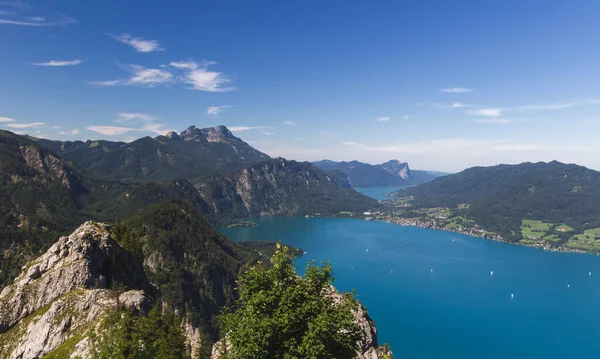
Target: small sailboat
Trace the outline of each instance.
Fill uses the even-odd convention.
[[[493,278],[494,272],[492,271],[490,271],[490,276],[492,276]]]
[[[511,293],[511,299],[514,299],[514,295],[515,294]]]
[[[432,273],[435,271],[432,269],[429,271]]]
[[[367,254],[369,251],[368,247],[366,250]]]
[[[567,284],[567,288],[570,288],[570,284]]]
[[[589,273],[589,276],[593,275],[592,274],[591,270]]]
[[[391,270],[391,274],[393,274],[393,270]]]

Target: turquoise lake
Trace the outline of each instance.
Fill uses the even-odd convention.
[[[378,200],[386,200],[391,198],[384,195],[401,189],[407,188],[409,186],[386,186],[382,187],[356,187],[353,189],[367,196],[374,198]]]
[[[307,253],[296,261],[300,270],[310,260],[331,260],[336,278],[336,287],[343,291],[357,290],[358,297],[367,307],[376,324],[381,344],[389,343],[397,358],[439,359],[444,358],[467,359],[529,359],[600,358],[600,256],[565,253],[556,253],[475,238],[452,233],[364,220],[278,217],[257,219],[258,227],[222,229],[223,233],[235,241],[256,240],[280,240],[284,243],[303,248]]]

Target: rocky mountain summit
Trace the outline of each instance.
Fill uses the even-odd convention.
[[[35,359],[48,355],[53,358],[90,358],[90,344],[89,332],[97,330],[110,311],[115,308],[127,308],[138,315],[145,315],[158,297],[158,288],[151,285],[141,265],[112,238],[109,225],[87,221],[68,236],[63,236],[40,257],[24,266],[21,273],[12,284],[4,288],[0,295],[0,359]],[[378,345],[376,329],[364,306],[359,305],[353,313],[360,328],[364,333],[363,339],[359,344],[360,349],[357,353],[357,359],[375,359],[392,358],[390,350]],[[192,358],[201,350],[199,330],[187,320],[182,320],[181,327]],[[213,348],[213,359],[218,357],[220,341]],[[332,296],[341,296],[332,286]]]
[[[0,296],[0,357],[13,359],[34,359],[59,349],[69,353],[85,353],[87,331],[95,326],[105,313],[118,305],[128,307],[137,312],[146,310],[151,302],[152,287],[147,280],[143,270],[131,257],[129,253],[119,246],[111,237],[105,225],[87,221],[70,235],[62,237],[43,255],[23,268],[21,275],[15,279],[14,283],[4,288]],[[130,289],[126,291],[114,290],[121,284]]]

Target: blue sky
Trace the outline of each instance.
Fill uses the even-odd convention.
[[[558,159],[600,169],[600,59],[599,1],[375,1],[92,1],[68,0],[13,2],[1,0],[0,9],[0,128],[55,140],[98,139],[129,140],[193,126],[202,127],[226,124],[241,138],[270,155],[300,160],[360,160],[376,164],[396,157],[416,168],[456,172],[470,166]]]

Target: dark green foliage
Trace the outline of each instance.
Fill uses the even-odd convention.
[[[106,318],[97,332],[90,332],[91,359],[182,359],[188,352],[185,343],[185,339],[180,326],[180,320],[171,312],[158,303],[149,312],[147,316],[136,316],[130,310],[121,308],[113,310]]]
[[[585,229],[600,227],[600,173],[574,164],[565,164],[555,161],[548,163],[525,163],[517,165],[501,165],[490,167],[474,167],[453,175],[449,175],[419,186],[396,192],[396,196],[414,196],[413,204],[418,207],[454,207],[464,202],[471,205],[461,211],[464,215],[487,229],[501,234],[506,240],[513,241],[519,240],[521,235],[520,227],[522,219],[533,219],[551,223],[564,223],[574,228],[579,233]],[[563,234],[564,241],[569,234]]]
[[[218,336],[218,329],[214,322],[214,318],[223,306],[232,304],[235,299],[235,280],[246,263],[256,262],[260,257],[255,250],[235,243],[223,236],[198,214],[190,204],[180,200],[175,200],[166,204],[151,206],[135,217],[125,221],[126,230],[117,229],[129,233],[121,238],[139,238],[142,242],[134,242],[130,247],[137,248],[142,247],[145,269],[151,282],[159,288],[163,300],[180,312],[188,314],[193,324],[204,329],[210,340],[215,340]]]
[[[330,264],[324,264],[320,267],[309,263],[306,268],[303,279],[297,276],[293,262],[293,255],[284,247],[272,257],[272,266],[268,269],[259,264],[252,267],[240,277],[240,297],[236,305],[236,310],[222,315],[223,333],[227,333],[225,340],[231,344],[231,349],[225,353],[225,358],[245,359],[264,358],[270,359],[289,358],[354,358],[358,349],[357,342],[361,337],[361,331],[356,323],[352,312],[358,305],[352,295],[344,295],[338,303],[329,295],[333,278]]]

